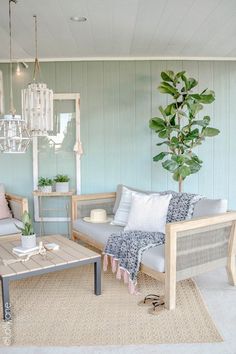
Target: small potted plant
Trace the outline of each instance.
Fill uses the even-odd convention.
[[[69,192],[69,182],[70,178],[66,175],[59,174],[54,178],[55,184],[56,192]]]
[[[35,248],[36,246],[36,236],[34,232],[33,227],[32,221],[29,213],[25,211],[23,214],[22,219],[23,227],[18,227],[20,226],[15,225],[21,232],[21,242],[22,248],[27,249]]]
[[[49,178],[40,177],[38,181],[38,187],[41,192],[48,193],[52,192],[52,190],[53,180]]]

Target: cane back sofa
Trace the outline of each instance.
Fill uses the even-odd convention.
[[[170,310],[175,309],[176,303],[176,282],[185,279],[192,277],[219,267],[225,266],[227,271],[229,283],[236,286],[235,254],[236,256],[236,212],[225,212],[216,215],[204,216],[186,221],[176,222],[166,224],[166,228],[165,245],[155,247],[145,251],[143,254],[140,271],[164,283],[165,287],[165,307]],[[108,214],[112,214],[114,204],[116,197],[116,193],[103,193],[99,194],[77,195],[72,197],[72,239],[86,243],[102,251],[110,234],[118,231],[122,231],[123,227],[109,224],[95,224],[83,222],[83,217],[89,215],[91,209],[98,208],[102,208],[106,209]]]
[[[15,225],[22,226],[22,221],[21,223],[22,216],[24,211],[28,211],[28,199],[24,197],[6,192],[3,184],[0,184],[0,192],[6,193],[5,194],[5,196],[12,215],[12,218],[10,218],[0,219],[0,237],[3,236],[10,235],[19,234],[19,230],[17,229]]]

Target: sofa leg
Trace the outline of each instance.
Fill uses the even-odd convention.
[[[165,305],[164,305],[167,310],[174,310],[176,306],[176,284],[175,282],[171,282],[165,281]]]
[[[229,242],[228,253],[228,257],[226,269],[227,271],[229,283],[234,286],[236,285],[236,266],[235,262],[236,258],[236,223],[234,222],[232,226],[231,231]]]
[[[230,285],[235,286],[236,286],[236,276],[235,261],[235,257],[232,257],[234,258],[230,261],[232,262],[228,261],[228,264],[226,268],[228,277],[228,282],[229,280]]]
[[[72,238],[71,236],[72,241],[76,241],[77,239],[76,235],[73,231],[72,233]]]

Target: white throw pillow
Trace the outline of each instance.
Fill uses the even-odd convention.
[[[124,231],[133,230],[145,231],[150,232],[160,232],[165,233],[165,229],[167,213],[170,200],[172,196],[171,194],[163,195],[154,194],[150,195],[145,195],[138,193],[132,192],[132,202],[127,224]]]
[[[131,206],[132,196],[133,191],[123,186],[122,188],[122,192],[120,201],[119,206],[115,214],[114,219],[114,220],[110,223],[114,225],[125,226],[127,223],[129,214]]]

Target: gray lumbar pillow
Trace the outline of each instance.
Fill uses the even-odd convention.
[[[227,212],[227,200],[225,199],[209,199],[205,198],[200,200],[196,203],[193,214],[192,218],[193,217],[200,217],[213,215]]]

